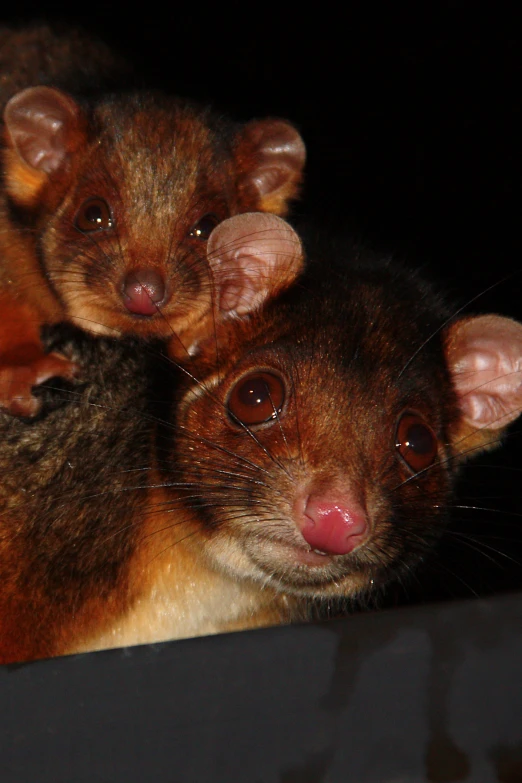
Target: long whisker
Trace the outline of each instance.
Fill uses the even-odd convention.
[[[481,290],[478,294],[469,299],[460,307],[438,327],[430,334],[415,351],[402,368],[398,374],[397,379],[398,381],[417,356],[429,342],[433,339],[452,321],[462,312],[474,302],[483,297],[487,293],[517,275],[519,271],[515,271],[506,275],[502,278],[496,281],[486,288]]]

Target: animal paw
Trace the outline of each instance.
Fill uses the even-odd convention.
[[[41,407],[41,400],[33,395],[33,388],[54,377],[58,377],[73,380],[78,376],[78,368],[75,363],[56,353],[42,354],[26,363],[3,364],[0,357],[0,408],[7,410],[11,415],[26,417],[33,417],[38,413]]]

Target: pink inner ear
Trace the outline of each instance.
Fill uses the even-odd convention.
[[[251,311],[269,297],[291,284],[303,268],[303,256],[301,242],[289,224],[275,215],[262,213],[245,213],[225,220],[212,231],[207,247],[207,257],[213,276],[216,297],[221,313],[241,315]]]
[[[265,196],[275,191],[290,179],[291,173],[288,168],[281,164],[277,167],[268,165],[261,165],[255,170],[255,174],[252,177],[252,181],[261,196]]]
[[[522,324],[504,317],[493,315],[487,315],[463,320],[451,326],[448,345],[448,360],[464,418],[468,423],[477,428],[500,429],[518,417],[522,409]]]
[[[303,141],[297,130],[289,123],[283,120],[274,119],[252,120],[245,126],[242,133],[243,142],[250,146],[256,163],[247,173],[247,177],[255,187],[262,198],[293,182],[296,183],[300,181],[306,158],[306,149]]]
[[[248,278],[245,278],[239,271],[237,275],[237,280],[235,280],[228,275],[220,280],[219,310],[224,313],[233,312],[240,313],[243,305],[248,312],[249,307],[249,303],[253,301],[255,297],[255,291],[249,284]]]
[[[10,142],[20,157],[28,166],[48,174],[55,172],[62,166],[70,149],[72,135],[77,129],[80,110],[71,98],[57,89],[46,87],[33,87],[20,92],[11,98],[4,111],[4,118]]]

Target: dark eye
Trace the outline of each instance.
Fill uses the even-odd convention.
[[[219,222],[218,218],[212,214],[207,214],[200,219],[191,230],[189,236],[192,238],[199,239],[205,242],[209,237],[211,232]]]
[[[79,209],[75,219],[75,225],[81,232],[88,232],[112,228],[113,222],[108,204],[102,198],[93,198],[84,202]]]
[[[227,405],[232,423],[240,423],[248,426],[261,424],[276,419],[282,408],[285,397],[285,389],[282,379],[276,375],[266,372],[255,372],[241,378],[232,388],[228,396]]]
[[[402,414],[397,425],[395,441],[396,448],[403,460],[413,473],[417,473],[429,467],[434,461],[437,455],[437,439],[433,431],[418,414],[408,412]]]

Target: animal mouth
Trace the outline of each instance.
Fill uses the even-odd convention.
[[[324,552],[318,549],[307,546],[303,547],[296,545],[289,545],[288,548],[294,552],[295,559],[301,564],[307,565],[324,567],[340,556]]]
[[[251,560],[277,589],[284,589],[294,594],[312,598],[322,596],[350,596],[355,595],[367,587],[368,576],[366,568],[360,563],[356,554],[339,554],[325,553],[316,548],[312,548],[304,539],[300,541],[295,537],[264,537],[260,540],[256,537],[254,546],[248,546],[248,554]]]
[[[279,538],[271,538],[265,540],[267,551],[266,556],[280,563],[282,562],[286,568],[305,566],[315,568],[324,568],[329,566],[334,562],[339,560],[340,556],[324,552],[307,544],[303,539],[302,543],[295,540],[291,540]]]

